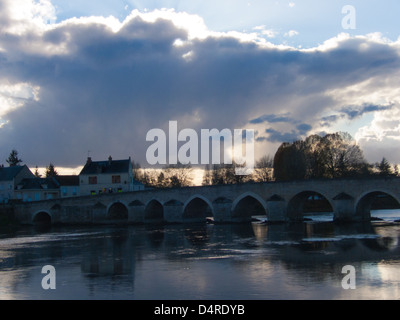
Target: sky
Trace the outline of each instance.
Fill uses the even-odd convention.
[[[145,140],[147,132],[155,127],[168,131],[168,121],[178,121],[178,129],[254,129],[256,134],[255,156],[273,155],[280,144],[315,134],[343,131],[349,132],[360,145],[368,161],[375,162],[385,157],[392,163],[400,163],[400,29],[397,15],[400,10],[400,2],[396,0],[317,1],[221,0],[210,1],[190,0],[149,1],[133,0],[0,0],[0,158],[3,164],[12,149],[17,149],[24,163],[33,168],[46,166],[51,162],[57,167],[74,169],[84,164],[89,154],[94,160],[105,160],[110,154],[115,159],[125,159],[130,156],[143,167],[148,167],[146,152],[151,143]],[[345,10],[350,5],[353,11]]]

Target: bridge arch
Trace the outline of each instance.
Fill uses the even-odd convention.
[[[238,197],[232,204],[232,221],[250,221],[252,216],[260,215],[267,216],[267,206],[266,202],[262,197],[257,194],[250,192],[246,192]]]
[[[333,206],[330,200],[326,196],[319,192],[310,190],[304,191],[298,193],[289,200],[287,210],[287,216],[290,221],[303,221],[304,211],[307,206],[307,211],[312,212],[317,211],[330,212],[334,212]],[[312,202],[315,201],[313,206]],[[332,217],[333,220],[333,214]]]
[[[51,213],[45,210],[41,210],[33,214],[32,223],[35,225],[51,225],[52,223],[52,217]]]
[[[183,221],[205,221],[207,217],[214,216],[213,207],[212,203],[208,199],[203,196],[197,194],[191,197],[186,201],[184,205],[183,216]]]
[[[377,190],[365,192],[355,201],[355,210],[356,220],[367,220],[367,221],[371,219],[371,210],[376,209],[400,209],[400,202],[398,197],[389,191]]]
[[[144,211],[144,218],[145,222],[162,222],[164,219],[164,208],[161,202],[155,199],[151,199],[146,205]]]
[[[128,206],[124,203],[120,201],[119,201],[112,203],[108,206],[107,211],[107,215],[108,219],[113,220],[127,220],[128,218]]]

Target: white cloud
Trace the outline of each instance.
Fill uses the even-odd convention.
[[[371,123],[366,126],[361,127],[357,132],[355,138],[364,149],[367,150],[367,156],[374,161],[379,161],[382,157],[386,157],[391,161],[399,163],[400,161],[400,151],[398,147],[400,143],[400,104],[397,104],[392,110],[388,111],[376,112]]]
[[[26,32],[45,29],[47,25],[56,21],[55,8],[49,0],[41,0],[37,1],[31,0],[14,0],[12,1],[5,1],[5,2],[1,16],[6,17],[9,22],[7,26],[3,26],[3,31],[6,31],[10,33],[20,35]]]
[[[266,29],[266,27],[265,25],[261,25],[253,28],[253,30],[254,30],[260,34],[260,35],[265,36],[268,38],[274,38],[280,33],[275,30],[271,29]]]
[[[299,35],[299,32],[295,30],[291,30],[284,34],[285,37],[293,37]]]
[[[38,101],[40,88],[32,85],[28,83],[18,83],[16,84],[0,84],[0,121],[3,122],[5,121],[4,117],[10,112],[24,106],[27,101]]]
[[[0,111],[0,147],[6,149],[15,147],[35,165],[47,165],[50,160],[61,166],[81,164],[89,148],[102,157],[132,156],[144,166],[145,136],[149,129],[164,126],[170,120],[179,120],[182,126],[191,126],[197,130],[201,128],[256,128],[263,143],[257,143],[257,154],[274,153],[279,140],[328,129],[335,130],[334,115],[339,115],[344,106],[361,106],[366,104],[393,105],[393,109],[374,113],[375,118],[371,126],[363,125],[356,138],[364,142],[368,154],[374,154],[377,146],[373,141],[386,145],[397,140],[400,75],[400,41],[391,42],[380,35],[354,36],[340,34],[317,47],[303,50],[288,46],[275,45],[265,40],[279,34],[262,24],[249,32],[216,32],[209,30],[201,16],[166,9],[146,12],[133,11],[122,22],[114,17],[83,17],[46,25],[44,17],[51,16],[49,2],[42,1],[43,10],[36,9],[43,22],[36,23],[34,10],[20,16],[1,11],[0,29],[22,27],[10,36],[0,35],[0,103],[3,107]],[[12,0],[4,0],[0,9],[12,8]],[[288,115],[290,121],[278,122],[276,115]],[[318,126],[324,116],[331,127]],[[254,124],[249,121],[253,119],[270,119]],[[293,30],[285,36],[295,36],[298,32]],[[24,0],[28,7],[34,1]],[[41,159],[44,153],[49,159]]]

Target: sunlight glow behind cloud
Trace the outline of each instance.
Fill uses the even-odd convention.
[[[57,8],[48,0],[4,0],[0,5],[0,69],[0,147],[4,154],[14,147],[35,164],[43,166],[52,160],[56,165],[76,167],[82,163],[88,150],[97,150],[98,158],[131,156],[143,164],[145,133],[152,128],[165,127],[169,120],[177,120],[181,127],[204,128],[254,128],[258,131],[257,157],[274,153],[282,139],[296,139],[308,134],[333,131],[347,123],[360,125],[354,131],[370,157],[384,154],[392,161],[400,162],[400,152],[393,151],[393,142],[400,140],[399,114],[400,106],[398,91],[400,84],[400,38],[391,41],[384,33],[379,32],[357,35],[342,32],[336,33],[319,44],[302,49],[280,40],[302,39],[304,33],[296,25],[282,30],[268,24],[255,23],[248,31],[231,30],[215,31],[209,28],[201,15],[173,9],[132,10],[123,17],[91,15],[67,18],[59,21],[56,16]],[[300,3],[285,3],[286,10],[293,11],[302,9]],[[367,113],[373,120],[368,124],[363,122]],[[49,159],[41,160],[40,154],[48,154]],[[380,141],[379,150],[373,141]],[[378,106],[369,109],[362,106]]]

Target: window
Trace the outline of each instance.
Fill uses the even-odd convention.
[[[117,176],[112,176],[112,183],[114,184],[121,183],[121,176],[119,175]]]
[[[89,177],[88,179],[88,183],[91,184],[97,184],[97,176],[93,176],[95,177]]]

